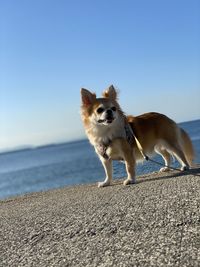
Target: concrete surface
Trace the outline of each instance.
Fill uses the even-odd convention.
[[[200,266],[200,174],[200,168],[183,173],[172,172],[165,174],[154,173],[145,176],[137,177],[137,184],[124,187],[121,180],[115,181],[114,185],[106,188],[99,188],[95,185],[85,185],[65,188],[42,193],[36,193],[3,201],[0,202],[0,266],[38,266],[67,266],[71,267],[76,266],[84,267],[89,266],[134,266],[149,267],[153,266],[194,267]]]

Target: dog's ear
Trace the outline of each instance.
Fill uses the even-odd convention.
[[[92,93],[88,90],[83,88],[81,88],[81,92],[82,104],[85,106],[89,106],[93,104],[96,98],[96,94]]]
[[[108,86],[110,87],[103,92],[103,97],[113,99],[111,100],[116,100],[117,98],[117,92],[113,85],[110,85],[112,86]]]

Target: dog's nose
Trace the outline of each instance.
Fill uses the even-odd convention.
[[[106,111],[107,115],[112,115],[112,111],[113,110],[109,109]]]

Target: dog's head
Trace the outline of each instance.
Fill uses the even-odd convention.
[[[82,118],[86,126],[88,123],[92,123],[93,125],[97,125],[108,126],[112,125],[118,117],[122,112],[119,105],[117,101],[117,93],[113,85],[111,85],[108,89],[103,92],[103,97],[101,98],[97,98],[95,94],[87,90],[82,88],[81,90],[82,104]]]

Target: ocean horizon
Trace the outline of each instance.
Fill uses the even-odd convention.
[[[76,139],[63,141],[53,142],[46,143],[38,145],[29,144],[25,145],[21,145],[7,148],[1,149],[0,147],[0,154],[13,153],[13,152],[29,150],[34,149],[44,148],[47,147],[63,145],[70,143],[72,143],[86,141],[88,140],[87,137],[81,137],[83,138],[78,138]],[[181,126],[183,123],[183,125],[189,122],[191,123],[194,122],[198,122],[200,119],[196,119],[194,120],[181,122],[177,124]]]

